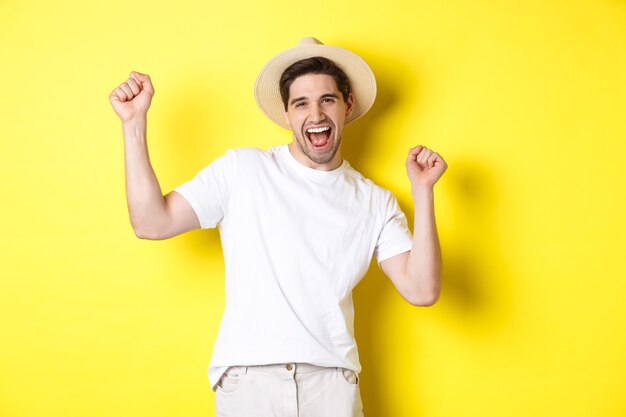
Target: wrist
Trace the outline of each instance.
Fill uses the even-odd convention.
[[[417,195],[433,195],[434,191],[434,190],[433,186],[420,184],[418,183],[413,183],[412,181],[411,186],[411,191],[414,196]]]
[[[146,137],[147,120],[146,116],[142,116],[125,121],[122,122],[122,126],[124,137]]]

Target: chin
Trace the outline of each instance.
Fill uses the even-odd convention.
[[[334,159],[336,155],[338,150],[338,145],[337,147],[333,147],[324,152],[317,152],[316,150],[309,147],[306,153],[307,157],[317,164],[328,164]]]

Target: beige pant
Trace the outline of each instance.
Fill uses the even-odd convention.
[[[216,387],[215,396],[216,417],[363,417],[358,377],[354,371],[338,367],[322,367],[304,363],[287,363],[281,364],[250,366],[231,366],[220,379]]]

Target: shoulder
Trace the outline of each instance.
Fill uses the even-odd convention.
[[[258,161],[260,162],[272,159],[274,159],[276,154],[279,152],[278,147],[270,148],[267,150],[251,147],[243,147],[241,148],[237,148],[229,149],[225,154],[235,159],[242,161],[251,162]]]
[[[376,183],[372,180],[364,176],[359,172],[350,166],[349,165],[346,171],[346,175],[356,186],[360,195],[369,201],[370,209],[378,213],[385,218],[396,215],[402,211],[396,197],[392,191]]]
[[[249,147],[244,147],[240,148],[236,148],[228,149],[225,154],[230,156],[231,158],[242,159],[253,159],[262,157],[262,155],[267,152],[257,148]]]
[[[394,198],[393,194],[391,191],[376,183],[371,179],[366,177],[358,171],[353,168],[349,163],[345,174],[347,180],[355,184],[357,188],[369,194],[378,200],[383,201],[387,201],[391,198]]]
[[[275,167],[281,151],[280,146],[267,149],[265,150],[252,147],[246,147],[229,149],[224,156],[229,159],[234,170],[240,174],[247,175],[257,175]]]
[[[238,169],[254,166],[263,162],[263,160],[267,159],[267,151],[251,147],[249,148],[234,148],[228,149],[220,159],[223,159],[227,161],[234,167]]]

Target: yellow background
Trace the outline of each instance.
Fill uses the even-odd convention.
[[[626,196],[624,157],[626,150],[626,1],[510,1],[260,2],[150,1],[62,2],[5,0],[0,5],[0,169],[2,193],[0,225],[0,416],[9,417],[211,416],[214,398],[205,375],[224,304],[223,264],[217,231],[195,231],[167,241],[143,241],[133,236],[125,204],[122,128],[108,101],[108,94],[134,70],[149,73],[157,90],[149,114],[148,135],[152,162],[164,193],[184,182],[229,147],[266,147],[290,141],[289,133],[273,125],[257,110],[251,90],[258,71],[270,57],[308,35],[355,51],[370,63],[379,81],[379,97],[373,111],[346,131],[344,155],[358,170],[394,192],[411,220],[411,200],[403,162],[409,146],[424,144],[441,153],[450,167],[436,187],[436,214],[444,258],[443,293],[437,305],[419,309],[406,303],[375,265],[355,291],[356,330],[363,367],[361,387],[366,417],[626,416]]]

